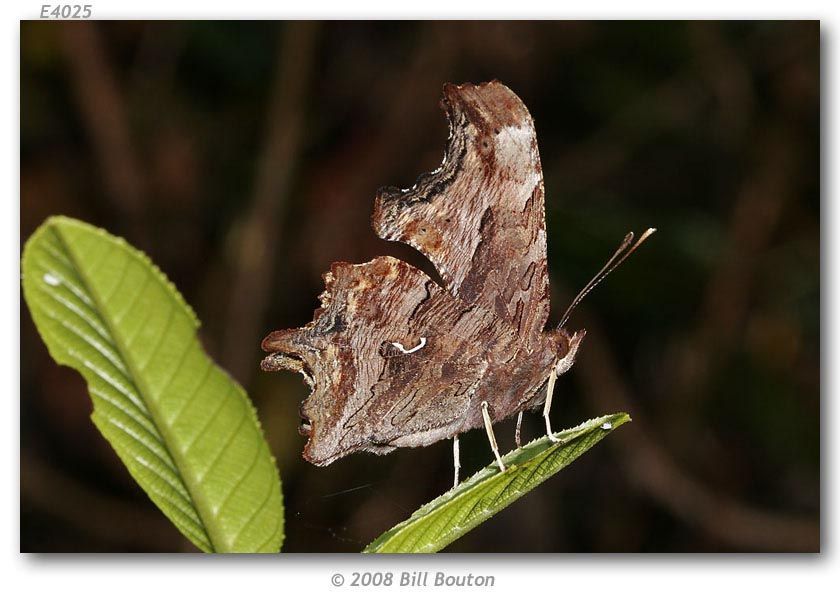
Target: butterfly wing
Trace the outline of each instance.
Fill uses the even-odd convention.
[[[471,409],[474,392],[487,368],[487,353],[503,359],[505,352],[515,348],[516,332],[489,311],[467,305],[449,294],[421,271],[393,257],[379,257],[365,264],[335,263],[325,277],[326,288],[312,322],[301,328],[274,332],[263,341],[263,349],[272,353],[261,364],[265,370],[293,370],[302,372],[313,391],[301,407],[302,432],[309,437],[303,457],[316,464],[325,465],[346,454],[360,450],[384,453],[396,447],[425,445],[450,437],[462,429]]]
[[[549,307],[543,180],[533,121],[525,105],[510,89],[497,81],[484,84],[445,85],[442,103],[450,123],[450,135],[443,163],[437,170],[421,176],[409,190],[384,189],[379,192],[372,221],[376,233],[384,239],[410,244],[428,257],[438,270],[448,291],[468,305],[478,304],[512,325],[526,346],[535,348],[548,317]]]

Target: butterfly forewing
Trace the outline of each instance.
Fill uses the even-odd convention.
[[[544,329],[549,309],[543,181],[534,125],[528,110],[515,94],[498,81],[480,85],[445,86],[443,104],[450,122],[450,135],[444,161],[436,171],[420,177],[416,185],[408,190],[384,189],[377,198],[373,219],[374,229],[383,239],[408,243],[427,256],[437,268],[448,291],[466,303],[483,306],[512,325],[529,346],[535,342]]]

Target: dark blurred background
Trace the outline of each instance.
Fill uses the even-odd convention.
[[[535,118],[545,177],[549,262],[552,280],[552,324],[628,231],[656,225],[660,232],[585,301],[569,324],[589,331],[574,369],[557,383],[552,421],[559,428],[608,412],[629,411],[634,420],[567,469],[450,547],[460,552],[613,551],[819,551],[820,465],[820,29],[818,22],[248,22],[23,22],[21,26],[21,237],[25,240],[48,215],[65,214],[102,226],[147,252],[180,289],[203,321],[202,340],[211,355],[244,384],[256,405],[281,473],[287,515],[287,552],[354,552],[451,485],[452,461],[449,442],[377,456],[360,453],[319,469],[302,460],[296,407],[309,391],[298,374],[261,374],[259,342],[268,331],[309,322],[329,263],[390,254],[427,267],[414,250],[378,240],[368,225],[375,191],[383,185],[408,186],[441,161],[448,129],[438,104],[443,83],[500,79],[519,94]],[[81,376],[52,362],[21,303],[21,549],[25,551],[194,551],[139,489],[89,419],[91,405]],[[468,474],[492,461],[483,430],[462,435],[462,472]],[[543,434],[541,417],[525,415],[524,440]],[[503,451],[513,447],[513,420],[496,427]]]

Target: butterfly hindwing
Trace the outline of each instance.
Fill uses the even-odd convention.
[[[384,453],[398,446],[425,445],[450,436],[462,429],[475,391],[487,367],[487,352],[494,350],[481,341],[491,337],[511,348],[517,334],[489,311],[466,305],[450,295],[421,271],[394,257],[379,257],[365,264],[335,263],[325,276],[326,288],[312,322],[301,328],[274,332],[263,341],[263,349],[273,353],[263,361],[263,369],[302,371],[313,391],[301,407],[302,432],[310,437],[303,455],[314,464],[326,464],[357,449]]]

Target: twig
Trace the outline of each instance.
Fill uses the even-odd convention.
[[[314,59],[318,27],[314,22],[292,22],[286,25],[278,57],[274,91],[272,95],[265,143],[258,169],[254,194],[250,210],[236,229],[235,270],[231,284],[231,295],[225,332],[224,364],[237,379],[245,383],[254,370],[263,324],[276,263],[279,236],[283,235],[289,191],[301,144],[306,95]]]
[[[131,548],[144,551],[172,551],[194,547],[186,545],[175,527],[168,523],[164,515],[145,509],[141,510],[133,503],[95,492],[79,481],[66,475],[62,470],[52,468],[46,462],[26,452],[21,454],[20,482],[22,502],[30,509],[37,509],[96,538],[121,549]]]
[[[143,201],[146,192],[138,160],[132,147],[130,131],[124,108],[124,101],[112,69],[105,54],[100,33],[95,24],[87,22],[62,23],[60,29],[63,52],[72,73],[72,85],[99,164],[108,196],[116,208],[117,215],[131,234],[135,243],[143,243],[144,229],[140,221],[143,213]]]

